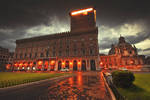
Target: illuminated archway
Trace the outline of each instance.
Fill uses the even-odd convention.
[[[81,69],[82,71],[86,71],[86,61],[84,60],[82,60],[82,64]]]
[[[62,62],[60,60],[58,63],[58,70],[61,70],[62,66]]]
[[[73,70],[76,71],[77,71],[77,61],[75,59],[73,62]]]
[[[96,60],[90,60],[90,62],[91,70],[94,71],[96,70],[95,61]]]

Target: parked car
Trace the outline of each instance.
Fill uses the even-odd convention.
[[[66,72],[70,70],[67,68],[62,68],[60,71]]]
[[[128,69],[124,67],[120,67],[122,68],[119,68],[119,70],[126,71],[128,71]]]

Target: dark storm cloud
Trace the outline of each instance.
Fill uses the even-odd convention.
[[[82,8],[90,6],[95,6],[97,10],[97,20],[99,24],[102,24],[111,26],[118,25],[124,23],[128,21],[131,21],[139,19],[143,19],[147,20],[150,16],[150,10],[149,3],[145,0],[142,1],[140,0],[94,0],[1,0],[0,5],[0,13],[1,11],[0,18],[0,27],[19,27],[24,26],[24,25],[29,27],[41,24],[47,24],[47,22],[48,18],[54,15],[55,15],[62,19],[62,20],[66,20],[67,17],[66,17],[69,11],[75,9]]]
[[[0,31],[0,45],[8,45],[6,46],[12,49],[15,45],[13,44],[12,43],[13,47],[10,44],[17,39],[19,39],[25,37],[27,33],[26,32],[27,29],[30,28],[41,25],[49,26],[49,27],[53,26],[51,22],[53,20],[53,16],[57,16],[61,21],[66,22],[66,24],[68,24],[69,20],[70,22],[68,13],[72,10],[77,9],[93,6],[96,8],[97,12],[97,24],[99,27],[102,25],[110,27],[115,27],[126,23],[130,23],[135,22],[139,20],[143,20],[148,28],[150,27],[150,11],[149,2],[146,0],[0,0],[0,30],[6,30],[4,31]],[[149,30],[146,30],[147,34],[145,32],[143,36],[140,32],[137,36],[133,36],[125,37],[129,40],[134,44],[144,40],[144,39],[149,38]],[[101,40],[100,45],[100,49],[105,49],[110,48],[111,43],[116,43],[118,39],[117,37],[111,38],[108,37]],[[11,31],[6,31],[8,30],[13,30]]]
[[[127,42],[131,44],[134,44],[139,43],[147,39],[150,39],[150,33],[142,32],[140,33],[139,33],[136,35],[132,36],[128,36],[124,37],[126,41]],[[100,44],[100,46],[99,44],[100,49],[109,49],[111,46],[111,44],[117,44],[118,42],[118,37],[112,37],[114,38],[110,37],[105,37],[107,38],[103,38],[103,39]],[[144,49],[143,51],[147,51],[150,50],[149,47],[148,49]],[[142,51],[142,49],[138,49],[138,51]]]
[[[144,41],[146,39],[150,39],[150,32],[141,32],[143,33],[138,33],[138,34],[134,36],[130,36],[126,37],[127,41],[133,44],[134,44]]]
[[[110,48],[112,44],[117,44],[118,42],[118,38],[116,37],[110,38],[112,37],[105,37],[107,38],[103,38],[103,39],[99,44],[99,48],[102,49],[109,49]]]

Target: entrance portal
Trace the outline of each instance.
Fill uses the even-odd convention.
[[[76,71],[77,71],[77,62],[78,61],[74,60],[73,65],[73,70]]]
[[[86,71],[86,61],[84,60],[82,60],[82,64],[81,69],[82,71]]]
[[[96,60],[91,60],[90,62],[91,70],[94,71],[96,70],[95,61]]]
[[[59,61],[58,64],[58,71],[62,69],[61,68],[62,64],[61,66],[61,61]]]

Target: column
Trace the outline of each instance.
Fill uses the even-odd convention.
[[[58,69],[58,61],[55,61],[55,66],[54,64],[55,68],[54,66],[54,71],[57,71]]]

